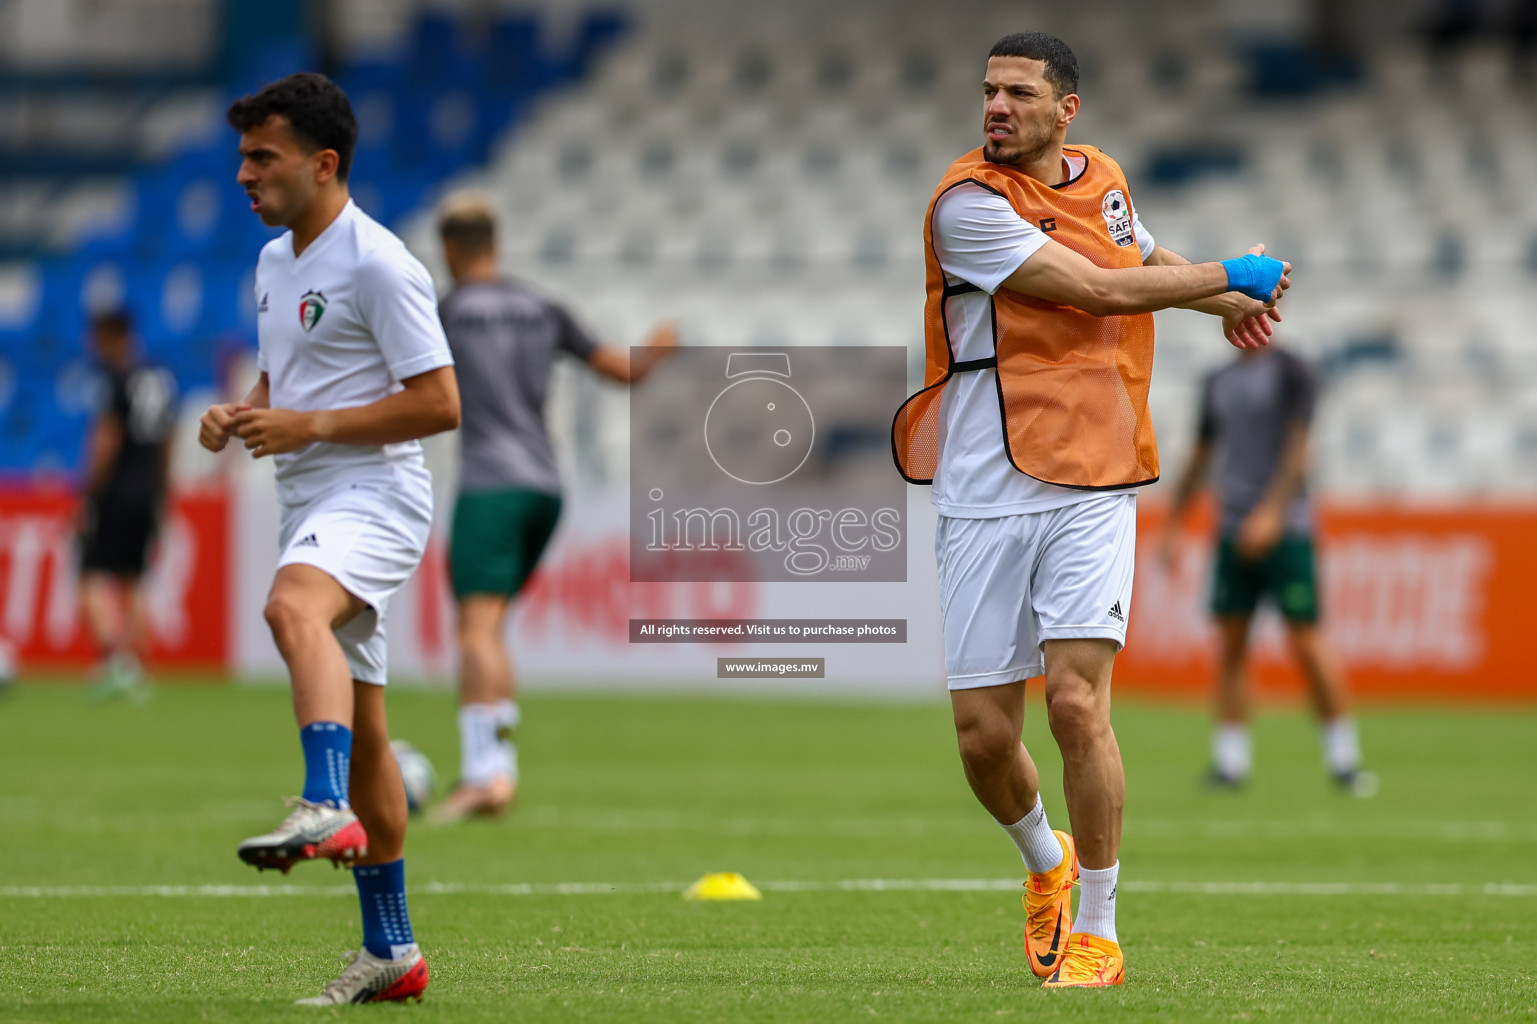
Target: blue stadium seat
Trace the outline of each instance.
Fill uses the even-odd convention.
[[[428,166],[406,168],[384,167],[364,167],[355,172],[349,184],[351,194],[360,209],[386,226],[393,225],[397,219],[414,209],[439,176]]]
[[[553,81],[558,70],[547,60],[542,48],[542,36],[539,19],[531,15],[509,14],[497,20],[492,26],[487,56],[485,82],[492,92],[500,95],[521,97],[530,95]]]
[[[33,464],[64,468],[75,465],[83,452],[88,427],[91,417],[84,411],[67,413],[44,405],[41,410],[42,414],[34,426],[30,443],[36,446]]]
[[[51,329],[56,336],[78,344],[87,322],[85,297],[84,293],[88,276],[99,267],[122,265],[117,261],[105,261],[87,256],[51,261],[44,266],[42,298],[39,322]]]
[[[135,258],[134,222],[132,217],[123,230],[107,234],[100,234],[87,237],[73,249],[67,258],[73,260],[78,260],[92,265],[104,262],[124,262]]]
[[[399,105],[400,123],[393,155],[394,166],[403,170],[427,174],[435,178],[445,177],[484,155],[476,150],[490,134],[483,122],[486,112],[476,93],[463,90],[450,90],[409,97]]]
[[[203,310],[196,330],[202,336],[217,336],[231,331],[254,332],[255,326],[254,315],[255,299],[251,291],[251,275],[255,262],[254,252],[248,261],[221,261],[205,266]]]
[[[49,399],[40,420],[48,429],[58,420],[70,421],[87,418],[95,412],[100,400],[100,379],[94,360],[84,357],[70,361],[54,374],[49,388],[42,391]]]
[[[181,177],[171,164],[137,176],[135,182],[135,213],[133,218],[132,237],[133,252],[140,258],[151,258],[159,253],[175,231],[176,211],[183,184]]]
[[[348,91],[359,123],[359,136],[354,158],[354,167],[377,161],[387,161],[396,138],[399,121],[399,106],[397,90],[381,87]]]
[[[0,332],[0,351],[10,354],[14,362],[40,372],[51,372],[83,350],[82,325],[78,317],[74,320],[80,326],[67,333],[64,327],[65,319],[54,315],[49,311],[45,311],[24,326]]]
[[[351,60],[338,73],[336,80],[351,97],[374,91],[392,92],[398,89],[404,74],[404,62],[400,57],[375,56]]]
[[[406,71],[406,76],[412,84],[442,87],[473,86],[482,78],[485,55],[467,46],[460,20],[447,12],[426,10],[420,16],[416,24]]]
[[[567,78],[574,78],[584,74],[592,58],[608,45],[623,35],[629,27],[629,19],[622,10],[599,10],[590,12],[584,17],[573,46],[567,57],[565,71]]]
[[[50,378],[18,373],[11,399],[0,412],[0,470],[31,470],[40,447],[41,417],[52,402]]]

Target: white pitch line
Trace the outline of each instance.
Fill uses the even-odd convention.
[[[1351,882],[1200,882],[1125,879],[1119,885],[1130,893],[1229,896],[1476,896],[1537,897],[1537,884],[1492,883],[1482,884],[1355,883]],[[125,886],[0,886],[0,899],[46,899],[134,897],[186,898],[258,898],[300,896],[349,896],[356,893],[352,885],[317,886],[281,885]],[[756,883],[759,890],[781,893],[828,892],[965,892],[1018,891],[1022,885],[1019,879],[851,879],[767,881]],[[686,883],[526,883],[492,884],[430,882],[409,887],[411,895],[542,896],[546,895],[679,894],[686,888]]]

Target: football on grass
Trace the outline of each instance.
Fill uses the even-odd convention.
[[[396,740],[390,742],[399,766],[410,812],[417,813],[430,803],[434,793],[436,781],[435,770],[427,757],[406,741]]]

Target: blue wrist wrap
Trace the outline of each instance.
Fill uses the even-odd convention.
[[[1284,263],[1271,257],[1251,253],[1241,257],[1220,261],[1228,276],[1228,290],[1236,291],[1259,301],[1268,302],[1284,271]]]

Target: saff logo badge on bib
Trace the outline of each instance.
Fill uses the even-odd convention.
[[[1135,242],[1130,206],[1123,192],[1118,189],[1107,193],[1103,199],[1102,211],[1110,236],[1118,246],[1127,246]]]
[[[326,307],[326,300],[323,293],[311,291],[302,295],[299,311],[301,325],[307,332],[312,330],[320,320]]]

